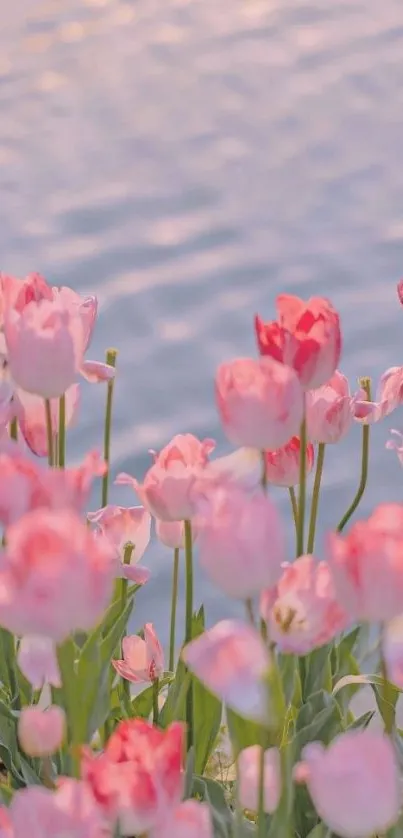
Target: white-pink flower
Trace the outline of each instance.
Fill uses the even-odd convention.
[[[144,639],[137,635],[123,637],[122,644],[123,660],[113,660],[112,663],[119,675],[123,678],[134,683],[154,682],[161,676],[164,670],[164,652],[151,622],[144,625]]]

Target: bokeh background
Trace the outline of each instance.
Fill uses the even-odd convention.
[[[403,311],[396,300],[396,282],[403,273],[403,3],[399,0],[64,0],[1,0],[0,63],[0,237],[1,269],[21,276],[36,269],[52,282],[99,295],[101,314],[90,357],[101,358],[107,345],[119,347],[112,471],[126,470],[141,477],[149,461],[147,449],[162,447],[174,433],[188,431],[217,438],[219,454],[229,450],[218,424],[213,395],[213,374],[219,361],[255,352],[252,318],[256,311],[268,318],[274,314],[274,297],[281,289],[306,297],[316,294],[328,295],[341,313],[344,336],[342,368],[355,386],[358,375],[369,374],[375,381],[388,366],[403,363]],[[357,426],[343,445],[328,453],[321,510],[321,532],[338,520],[355,493],[360,457],[360,430]],[[403,427],[399,412],[373,431],[369,487],[361,509],[364,514],[378,501],[403,497],[403,474],[394,455],[384,449],[390,427]],[[171,556],[154,544],[143,562],[153,570],[152,580],[137,601],[136,628],[147,618],[165,631],[169,609]],[[80,425],[71,435],[69,453],[75,459],[102,440],[103,387],[86,389]],[[196,600],[206,602],[209,621],[235,611],[198,572]],[[134,503],[129,488],[111,493],[115,501]],[[287,493],[277,493],[290,528]]]

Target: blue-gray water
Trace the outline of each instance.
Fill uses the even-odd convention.
[[[227,449],[217,421],[212,386],[215,367],[222,359],[255,352],[252,318],[256,311],[269,318],[277,291],[328,295],[341,313],[345,339],[342,368],[354,381],[360,373],[377,377],[388,366],[403,363],[403,315],[394,288],[403,271],[403,6],[401,0],[315,0],[81,0],[1,0],[0,69],[0,225],[1,269],[20,275],[37,269],[53,282],[99,295],[101,314],[90,357],[101,357],[106,346],[115,344],[120,350],[115,412],[114,471],[127,470],[141,476],[148,462],[147,449],[160,447],[179,431],[217,437],[221,454]],[[321,508],[322,530],[339,519],[356,488],[361,430],[356,427],[344,445],[329,452]],[[389,428],[403,426],[401,413],[374,430],[369,488],[362,509],[364,513],[381,500],[403,497],[403,474],[393,454],[384,450]],[[156,547],[143,560],[153,571],[153,580],[139,598],[136,622],[153,618],[161,630],[167,623],[171,558]],[[70,451],[76,458],[100,440],[104,390],[96,387],[86,392],[80,426],[72,435]],[[198,574],[196,601],[206,600],[210,621],[232,609]],[[123,504],[133,502],[128,489],[112,495]],[[288,516],[287,494],[281,501]]]

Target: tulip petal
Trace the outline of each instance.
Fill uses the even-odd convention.
[[[82,364],[80,370],[82,376],[90,383],[98,383],[107,382],[113,379],[115,376],[116,371],[114,367],[102,362],[86,360]]]

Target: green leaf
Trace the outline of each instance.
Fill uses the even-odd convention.
[[[14,793],[14,790],[9,786],[4,783],[0,783],[0,799],[3,804],[7,806],[10,804]]]
[[[0,679],[2,683],[9,690],[11,698],[16,700],[16,709],[19,709],[19,696],[16,663],[16,659],[15,640],[13,635],[4,628],[0,628]]]
[[[25,758],[20,755],[21,771],[22,775],[27,786],[32,785],[42,785],[42,782],[39,776],[35,771],[32,766]]]
[[[195,764],[195,752],[194,747],[191,747],[187,755],[185,775],[184,788],[184,798],[185,800],[189,798],[191,794],[193,783],[193,779]]]
[[[153,686],[150,686],[141,691],[138,695],[133,698],[131,702],[131,707],[130,716],[133,717],[149,718],[153,707]],[[159,681],[160,693],[164,687],[172,681],[172,674],[168,674],[160,679]]]
[[[184,721],[186,716],[186,696],[192,680],[192,677],[186,668],[184,663],[180,657],[177,667],[176,673],[169,689],[165,703],[160,713],[159,720],[160,727],[166,728],[173,720],[179,720]],[[202,605],[198,612],[193,615],[192,624],[192,637],[195,638],[203,632],[204,628],[204,609]]]
[[[57,647],[57,656],[62,685],[60,690],[55,691],[60,701],[66,712],[70,738],[74,738],[76,731],[80,726],[80,715],[82,711],[81,697],[77,687],[76,660],[77,649],[73,640],[70,638],[61,645]]]
[[[263,741],[267,741],[268,735],[267,729],[263,726],[253,721],[243,718],[229,708],[226,708],[226,721],[234,755],[235,757],[243,749],[252,745],[259,744]]]
[[[286,705],[292,705],[298,708],[302,701],[302,693],[299,666],[299,661],[297,656],[290,654],[280,654],[278,657],[278,665],[280,670]]]
[[[195,771],[199,774],[203,773],[211,753],[215,745],[222,721],[222,704],[213,694],[209,692],[197,678],[193,677],[194,715],[194,738],[196,751],[195,756]]]
[[[332,685],[331,656],[331,646],[327,645],[315,650],[304,658],[304,675],[302,689],[304,701],[307,701],[311,695],[320,690],[331,691]]]
[[[319,823],[313,828],[307,837],[308,838],[324,838],[328,835],[328,831],[326,826],[322,823]]]
[[[233,817],[226,801],[224,791],[222,785],[211,779],[199,776],[195,776],[193,780],[192,794],[202,800],[208,803],[210,807],[213,822],[214,834],[217,838],[228,838],[232,835]]]
[[[335,698],[330,694],[320,691],[312,696],[308,702],[302,707],[297,720],[297,731],[292,744],[294,751],[294,760],[299,759],[303,747],[311,741],[319,740],[328,745],[332,738],[343,730],[343,723],[340,708]]]
[[[372,720],[375,714],[374,710],[368,711],[364,713],[348,725],[346,729],[350,731],[353,730],[358,730],[356,729],[362,730],[366,729]]]

